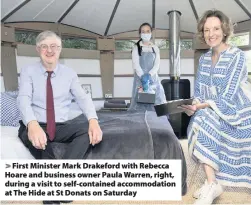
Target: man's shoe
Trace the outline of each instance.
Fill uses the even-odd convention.
[[[55,204],[66,203],[70,203],[73,201],[43,201],[43,204]]]
[[[205,205],[211,205],[214,199],[221,195],[223,193],[223,189],[221,185],[219,183],[215,182],[213,182],[209,184],[206,182],[202,187],[198,193],[197,194],[198,199],[196,200],[194,204],[200,205],[204,204]]]
[[[45,205],[50,204],[54,204],[52,205],[56,204],[54,205],[59,204],[60,204],[60,201],[43,201],[43,204]]]

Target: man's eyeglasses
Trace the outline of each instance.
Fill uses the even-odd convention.
[[[60,49],[62,47],[55,44],[52,44],[48,46],[49,45],[43,44],[38,47],[43,51],[47,51],[49,48],[49,46],[52,51],[56,51]]]

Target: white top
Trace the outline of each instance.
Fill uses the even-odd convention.
[[[152,68],[149,73],[151,76],[156,75],[159,69],[160,63],[160,52],[158,47],[152,43],[149,45],[144,45],[141,40],[140,45],[141,47],[142,45],[142,52],[153,52],[152,48],[154,49],[156,56],[153,68]],[[142,69],[140,65],[138,51],[137,45],[135,45],[132,51],[132,58],[133,68],[139,77],[140,77],[144,74]]]

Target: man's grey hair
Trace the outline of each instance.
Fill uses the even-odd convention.
[[[39,34],[36,38],[36,45],[39,46],[42,41],[49,37],[53,37],[57,38],[60,42],[61,45],[62,43],[61,39],[55,32],[51,31],[47,30],[48,31],[44,31]]]

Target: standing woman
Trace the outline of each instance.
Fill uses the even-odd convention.
[[[135,46],[132,51],[132,56],[133,68],[135,72],[134,77],[131,104],[129,110],[154,110],[154,106],[151,104],[137,103],[137,94],[140,87],[144,86],[144,82],[149,80],[152,84],[150,86],[154,88],[155,92],[155,104],[161,104],[166,103],[166,99],[163,87],[158,76],[158,74],[160,63],[160,53],[159,48],[150,41],[152,36],[152,26],[148,23],[143,23],[139,29],[140,39]]]
[[[209,10],[203,16],[198,24],[198,32],[201,38],[211,49],[200,58],[198,72],[195,87],[195,96],[194,104],[190,106],[183,106],[187,114],[193,115],[188,128],[188,137],[189,153],[197,162],[202,164],[206,175],[206,179],[205,184],[193,195],[197,199],[195,204],[212,204],[213,200],[223,193],[222,185],[226,186],[247,187],[251,188],[251,87],[247,80],[247,70],[245,56],[244,52],[237,48],[227,44],[227,40],[232,32],[232,26],[229,18],[220,11],[214,10]]]

